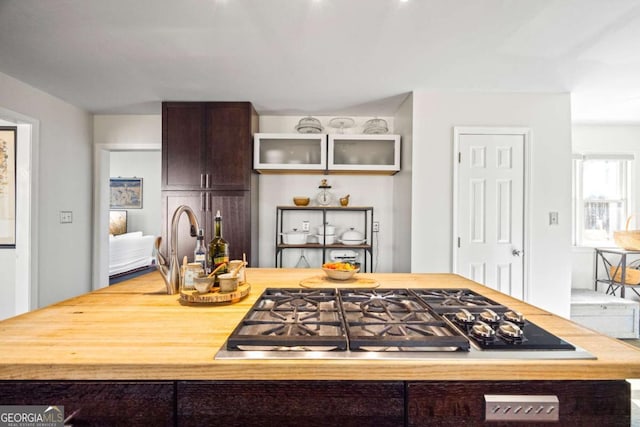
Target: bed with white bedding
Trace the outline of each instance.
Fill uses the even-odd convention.
[[[149,266],[153,264],[154,259],[153,255],[155,236],[151,235],[144,235],[141,231],[109,236],[109,277],[117,275]]]

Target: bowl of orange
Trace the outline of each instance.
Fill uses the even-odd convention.
[[[322,265],[322,269],[330,279],[339,280],[346,280],[350,279],[359,271],[359,267],[347,262],[332,262],[330,263],[325,263]]]

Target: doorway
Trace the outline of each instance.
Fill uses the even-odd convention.
[[[454,196],[453,271],[463,276],[520,299],[526,299],[525,272],[528,252],[525,248],[527,195],[526,167],[529,130],[509,128],[454,128]]]
[[[38,266],[37,223],[33,213],[38,211],[37,185],[38,179],[39,127],[39,121],[16,112],[0,107],[0,125],[17,126],[16,173],[16,248],[4,249],[0,261],[0,266],[4,273],[3,278],[8,280],[0,282],[0,292],[3,296],[3,301],[0,307],[0,319],[10,317],[30,311],[38,307]]]
[[[135,144],[120,143],[116,144],[96,144],[94,156],[94,180],[95,184],[94,201],[94,239],[93,272],[92,286],[94,290],[109,286],[109,212],[110,208],[109,193],[110,171],[111,171],[110,158],[112,152],[157,152],[161,150],[161,144]],[[158,221],[160,221],[160,215],[158,211]],[[158,170],[162,166],[158,164]]]

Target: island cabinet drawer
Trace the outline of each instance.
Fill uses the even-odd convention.
[[[640,305],[638,302],[624,299],[589,290],[575,289],[572,291],[570,317],[572,321],[584,326],[615,338],[639,338],[640,318]]]
[[[218,425],[227,427],[236,426],[296,426],[405,426],[404,409],[404,382],[326,381],[224,381],[196,382],[190,381],[177,383],[177,407],[178,427],[193,426]]]
[[[75,412],[67,424],[76,426],[175,426],[175,393],[174,382],[146,382],[74,381],[0,381],[0,405],[37,405],[64,406],[64,417],[68,417]]]
[[[469,381],[407,382],[407,427],[428,426],[452,426],[511,425],[526,425],[530,422],[541,425],[569,427],[600,426],[629,426],[631,421],[630,408],[630,384],[624,380],[614,381]],[[542,395],[556,401],[553,409],[558,411],[556,421],[549,421],[551,417],[547,414],[546,422],[536,417],[535,411],[541,404],[532,402],[531,419],[527,421],[515,421],[521,411],[509,418],[508,414],[517,408],[511,406],[501,424],[496,424],[487,418],[494,416],[490,402],[488,396],[508,401],[510,397],[521,401],[539,402]],[[503,411],[508,405],[500,407],[498,411]]]

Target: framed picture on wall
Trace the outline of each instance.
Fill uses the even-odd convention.
[[[109,234],[114,235],[118,235],[127,233],[127,210],[110,210],[109,225]]]
[[[110,179],[110,209],[142,209],[142,189],[142,178],[123,178],[119,177]]]
[[[17,127],[0,127],[0,248],[16,248],[16,165]]]

